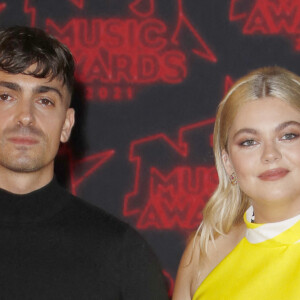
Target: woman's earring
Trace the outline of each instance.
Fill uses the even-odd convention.
[[[229,178],[232,185],[236,185],[237,183],[237,178],[235,172],[233,172],[230,176]]]

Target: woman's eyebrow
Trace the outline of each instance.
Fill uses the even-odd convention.
[[[278,132],[279,131],[280,131],[289,126],[292,125],[299,127],[300,127],[300,123],[296,121],[286,121],[288,122],[284,122],[278,125],[275,130]]]
[[[257,134],[257,130],[256,130],[252,128],[243,128],[239,130],[233,135],[233,138],[237,138],[235,137],[238,136],[240,134],[244,133]]]
[[[280,131],[289,126],[293,125],[299,127],[300,127],[300,123],[292,120],[293,121],[290,121],[284,122],[278,125],[275,129],[276,132]],[[256,130],[252,128],[243,128],[239,130],[233,135],[233,139],[234,138],[240,134],[244,133],[257,134],[257,130]]]

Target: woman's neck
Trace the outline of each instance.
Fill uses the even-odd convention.
[[[272,204],[272,203],[268,205],[260,205],[253,203],[254,213],[254,222],[259,224],[270,223],[279,222],[293,217],[300,214],[300,203],[294,203],[294,205],[289,205],[289,206],[285,204],[279,205]]]

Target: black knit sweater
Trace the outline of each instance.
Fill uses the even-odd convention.
[[[0,299],[32,299],[49,299],[58,300],[62,299],[133,300],[153,300],[168,299],[161,273],[156,260],[145,241],[129,226],[101,210],[68,193],[54,180],[41,189],[25,195],[16,195],[0,189]]]

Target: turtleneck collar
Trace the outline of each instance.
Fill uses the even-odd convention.
[[[6,190],[0,189],[0,223],[27,223],[38,222],[49,218],[61,210],[69,198],[68,195],[64,189],[60,187],[55,178],[50,183],[39,189],[26,194],[14,194]]]

